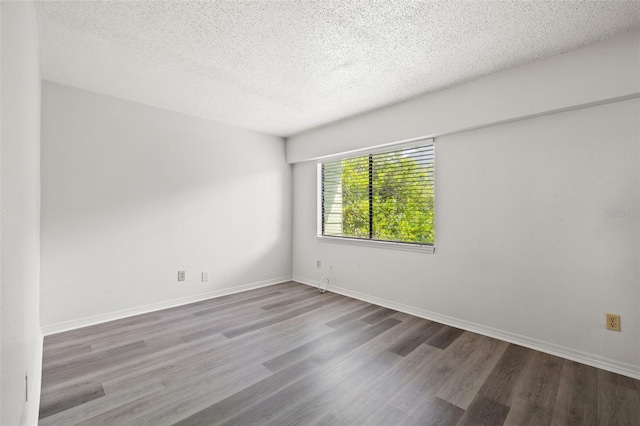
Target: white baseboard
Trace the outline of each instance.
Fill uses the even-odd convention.
[[[598,368],[640,380],[640,366],[603,358],[597,355],[587,353],[556,344],[535,339],[521,335],[444,315],[403,304],[379,298],[355,291],[330,285],[328,291],[333,292],[374,304],[405,313],[476,333],[508,342]],[[316,287],[318,281],[295,275],[292,281]]]
[[[35,359],[33,367],[31,371],[28,383],[28,396],[29,400],[26,404],[25,420],[24,424],[31,426],[37,426],[39,418],[39,413],[42,378],[43,348],[43,340],[44,336],[40,332],[36,342]]]
[[[46,325],[42,326],[42,332],[44,336],[49,335],[93,325],[160,310],[188,304],[204,300],[264,287],[289,281],[291,281],[292,276],[286,276],[222,289],[190,296],[127,309],[64,322]]]

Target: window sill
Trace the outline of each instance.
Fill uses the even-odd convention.
[[[340,237],[323,236],[317,235],[317,241],[325,243],[335,243],[361,246],[397,250],[409,251],[433,254],[435,251],[435,246],[406,243],[402,243],[381,241],[376,241],[360,239]]]

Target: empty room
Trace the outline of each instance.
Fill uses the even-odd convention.
[[[0,2],[0,426],[44,425],[640,425],[640,1],[420,1],[416,0],[4,1]]]

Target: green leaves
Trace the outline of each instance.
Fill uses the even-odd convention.
[[[348,236],[360,238],[369,238],[369,165],[367,157],[359,157],[352,160],[346,160],[342,162],[342,213],[343,225],[342,232],[344,236]]]
[[[434,244],[434,199],[433,176],[433,157],[413,156],[401,151],[376,156],[355,158],[341,161],[342,211],[342,235],[360,238],[370,238],[381,240]],[[371,209],[373,229],[369,229]],[[369,184],[371,172],[371,189]]]

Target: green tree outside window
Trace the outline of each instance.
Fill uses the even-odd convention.
[[[331,212],[341,223],[331,232],[324,232],[322,234],[365,239],[434,245],[434,188],[433,181],[434,161],[433,144],[419,147],[380,154],[357,157],[324,164],[323,171],[323,179],[330,184],[323,185],[323,219],[328,218],[326,199],[332,198]]]

